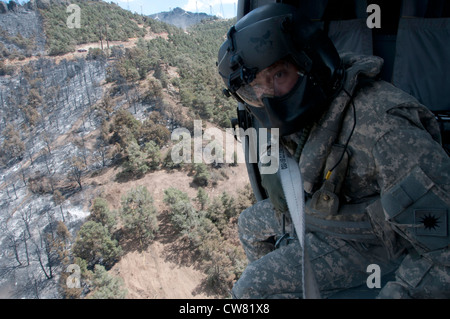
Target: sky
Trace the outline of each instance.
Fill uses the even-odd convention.
[[[235,17],[238,4],[238,0],[106,0],[106,2],[112,2],[116,3],[123,8],[140,14],[149,15],[156,13],[170,11],[176,7],[180,7],[186,11],[204,13],[210,14],[225,18],[231,18]],[[28,0],[14,0],[20,4],[28,2]],[[10,2],[7,0],[0,0],[3,2]]]
[[[156,13],[169,11],[177,7],[184,9],[186,11],[204,13],[210,14],[225,18],[232,18],[236,16],[237,4],[238,0],[119,0],[114,0],[111,2],[115,2],[123,8],[141,14],[148,15]]]

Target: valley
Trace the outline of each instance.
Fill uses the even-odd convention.
[[[245,164],[190,164],[174,165],[168,155],[173,145],[169,135],[175,128],[184,127],[191,130],[194,120],[202,120],[205,127],[226,128],[236,106],[220,96],[221,86],[214,67],[217,46],[232,21],[212,20],[185,30],[134,15],[130,21],[129,30],[135,30],[128,39],[77,43],[73,35],[66,53],[52,54],[49,42],[53,43],[53,50],[63,44],[50,37],[48,26],[62,17],[64,5],[60,4],[46,8],[23,7],[0,15],[0,20],[17,27],[9,28],[0,22],[0,27],[4,32],[0,38],[0,160],[0,297],[5,298],[115,298],[114,293],[106,296],[100,294],[105,285],[96,277],[98,265],[106,268],[108,275],[117,278],[127,298],[178,299],[227,297],[227,291],[246,263],[236,232],[237,214],[252,201]],[[158,228],[146,243],[127,232],[124,198],[139,187],[145,188],[150,196]],[[105,263],[106,255],[94,260],[82,260],[74,254],[74,246],[87,245],[78,234],[88,221],[96,223],[121,252],[112,263]],[[194,220],[187,226],[175,224],[176,208],[167,202],[167,191],[175,189],[186,195],[179,203],[188,206]],[[112,228],[94,219],[92,213],[97,199],[104,200],[115,221]],[[74,264],[81,266],[81,284],[79,289],[67,289],[67,267]],[[98,12],[130,18],[129,14],[105,2],[87,1],[85,5],[98,6]],[[31,23],[36,26],[33,33],[24,32]],[[17,40],[21,37],[28,39],[24,46]],[[236,142],[237,152],[242,147]]]

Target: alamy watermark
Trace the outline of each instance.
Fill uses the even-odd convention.
[[[175,164],[186,163],[203,163],[208,164],[219,163],[217,164],[226,163],[230,164],[237,163],[257,163],[261,164],[261,174],[273,174],[277,172],[278,168],[279,144],[279,128],[271,129],[270,135],[267,128],[261,128],[257,130],[253,127],[245,130],[241,128],[228,128],[224,131],[214,127],[203,130],[201,120],[195,120],[193,136],[187,128],[178,128],[173,131],[171,135],[172,141],[178,141],[171,150],[171,159]],[[235,136],[239,136],[243,147],[239,147],[236,142]],[[243,149],[248,151],[244,153]]]
[[[379,5],[375,4],[370,4],[367,8],[366,12],[371,14],[366,18],[366,23],[367,27],[372,29],[375,28],[381,28],[381,9]],[[71,4],[67,7],[66,12],[70,14],[67,19],[66,22],[67,27],[71,29],[76,28],[81,28],[81,8],[76,4]]]
[[[366,283],[367,287],[371,289],[376,288],[381,288],[381,269],[379,265],[375,264],[369,264],[366,270],[367,273],[371,273],[368,277],[366,281]]]
[[[66,284],[68,288],[81,288],[81,270],[78,264],[72,264],[67,267],[67,268],[66,272],[71,274],[67,277],[66,282]]]
[[[366,12],[371,14],[367,17],[366,22],[367,27],[371,29],[376,28],[381,28],[381,9],[379,5],[375,4],[370,4],[367,8]]]
[[[66,9],[66,13],[70,13],[66,21],[66,24],[69,29],[72,29],[77,28],[77,29],[81,28],[81,9],[78,5],[74,4],[70,4]]]

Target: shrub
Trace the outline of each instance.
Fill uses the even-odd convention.
[[[73,252],[74,256],[86,260],[89,268],[93,268],[95,264],[99,264],[110,267],[118,260],[122,253],[122,250],[117,241],[112,239],[111,235],[106,227],[99,223],[94,221],[88,221],[82,225],[79,232],[73,248]]]
[[[106,227],[111,233],[116,226],[116,217],[114,212],[110,211],[108,204],[106,200],[102,198],[95,198],[91,207],[90,212],[89,220],[91,220],[99,223]]]
[[[141,244],[147,243],[153,239],[158,229],[157,216],[157,211],[154,205],[154,201],[151,195],[145,186],[139,186],[130,190],[122,199],[121,217],[123,224],[129,235],[134,237],[139,240]]]
[[[115,277],[108,273],[104,267],[100,265],[95,265],[95,269],[93,279],[93,281],[95,288],[92,294],[87,298],[92,299],[125,299],[128,293],[128,291],[124,288],[124,284],[123,279],[119,277]]]
[[[195,172],[193,182],[199,186],[203,187],[208,185],[209,181],[209,180],[211,176],[205,163],[198,163],[194,165],[194,170]]]

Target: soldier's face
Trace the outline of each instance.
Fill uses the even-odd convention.
[[[286,60],[281,60],[257,73],[255,79],[250,83],[240,88],[237,92],[245,102],[256,107],[264,107],[263,98],[268,98],[279,97],[288,94],[296,84],[300,77],[304,75],[295,64]]]
[[[290,92],[297,82],[300,75],[298,68],[293,64],[284,60],[282,60],[261,71],[257,74],[255,80],[250,84],[253,88],[258,98],[267,97],[277,97],[282,96]]]

